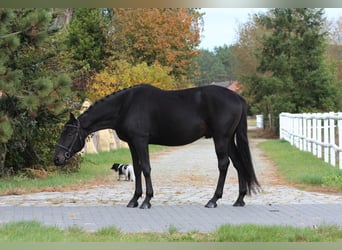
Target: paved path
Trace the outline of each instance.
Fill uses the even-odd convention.
[[[342,218],[341,214],[342,208],[341,204],[291,204],[287,205],[275,205],[271,206],[263,205],[251,205],[241,208],[237,208],[230,205],[221,205],[214,209],[208,209],[201,205],[160,205],[154,206],[149,210],[133,209],[129,209],[122,205],[110,206],[56,206],[52,207],[44,206],[9,206],[1,207],[1,212],[0,216],[2,223],[11,221],[34,220],[39,221],[46,225],[57,226],[63,229],[73,226],[77,226],[89,231],[95,231],[101,228],[106,227],[115,226],[124,232],[167,232],[171,229],[175,228],[181,232],[195,231],[206,232],[213,231],[223,224],[246,224],[273,225],[289,225],[299,227],[316,227],[320,225],[330,225],[332,224],[342,226]]]
[[[236,208],[231,206],[238,194],[238,188],[235,169],[231,166],[225,187],[224,196],[216,209],[208,209],[203,207],[213,194],[216,184],[218,175],[217,164],[212,141],[203,139],[184,147],[169,149],[152,158],[152,175],[155,192],[151,210],[129,209],[125,207],[132,195],[134,187],[132,182],[116,181],[117,176],[113,173],[113,185],[103,186],[81,191],[67,192],[48,192],[25,195],[0,197],[0,225],[11,221],[30,220],[36,220],[48,225],[55,225],[63,229],[75,225],[90,231],[97,230],[104,227],[115,226],[121,230],[127,232],[167,231],[171,228],[176,228],[180,231],[191,231],[196,230],[206,232],[214,230],[222,224],[242,224],[249,223],[267,225],[275,225],[312,226],[336,224],[342,227],[342,197],[338,195],[330,195],[303,191],[284,185],[279,179],[271,162],[265,158],[257,146],[258,140],[251,140],[252,153],[257,175],[262,185],[262,192],[245,199],[247,205],[243,208]]]

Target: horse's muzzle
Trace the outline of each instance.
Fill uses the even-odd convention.
[[[55,155],[54,162],[56,166],[61,166],[65,165],[66,161],[66,158],[62,155],[57,155],[56,157]]]

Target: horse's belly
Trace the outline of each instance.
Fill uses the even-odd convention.
[[[180,146],[188,144],[193,142],[200,138],[201,137],[196,137],[194,138],[185,138],[181,139],[169,138],[151,138],[149,144],[161,145],[166,146]]]
[[[198,122],[193,124],[173,124],[173,126],[159,127],[155,131],[151,131],[150,142],[151,144],[155,144],[169,146],[179,146],[188,144],[193,142],[197,140],[202,137],[211,137],[208,133],[207,127],[204,122]]]

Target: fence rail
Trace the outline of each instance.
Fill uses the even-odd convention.
[[[280,127],[280,138],[288,141],[301,150],[310,152],[319,158],[323,158],[325,162],[329,163],[333,166],[337,166],[342,170],[342,112],[335,113],[331,112],[329,113],[305,113],[301,114],[281,113],[279,117]]]

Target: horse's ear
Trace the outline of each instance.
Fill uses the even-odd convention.
[[[75,115],[74,117],[73,113],[70,112],[70,118],[69,118],[71,121],[76,120]]]

